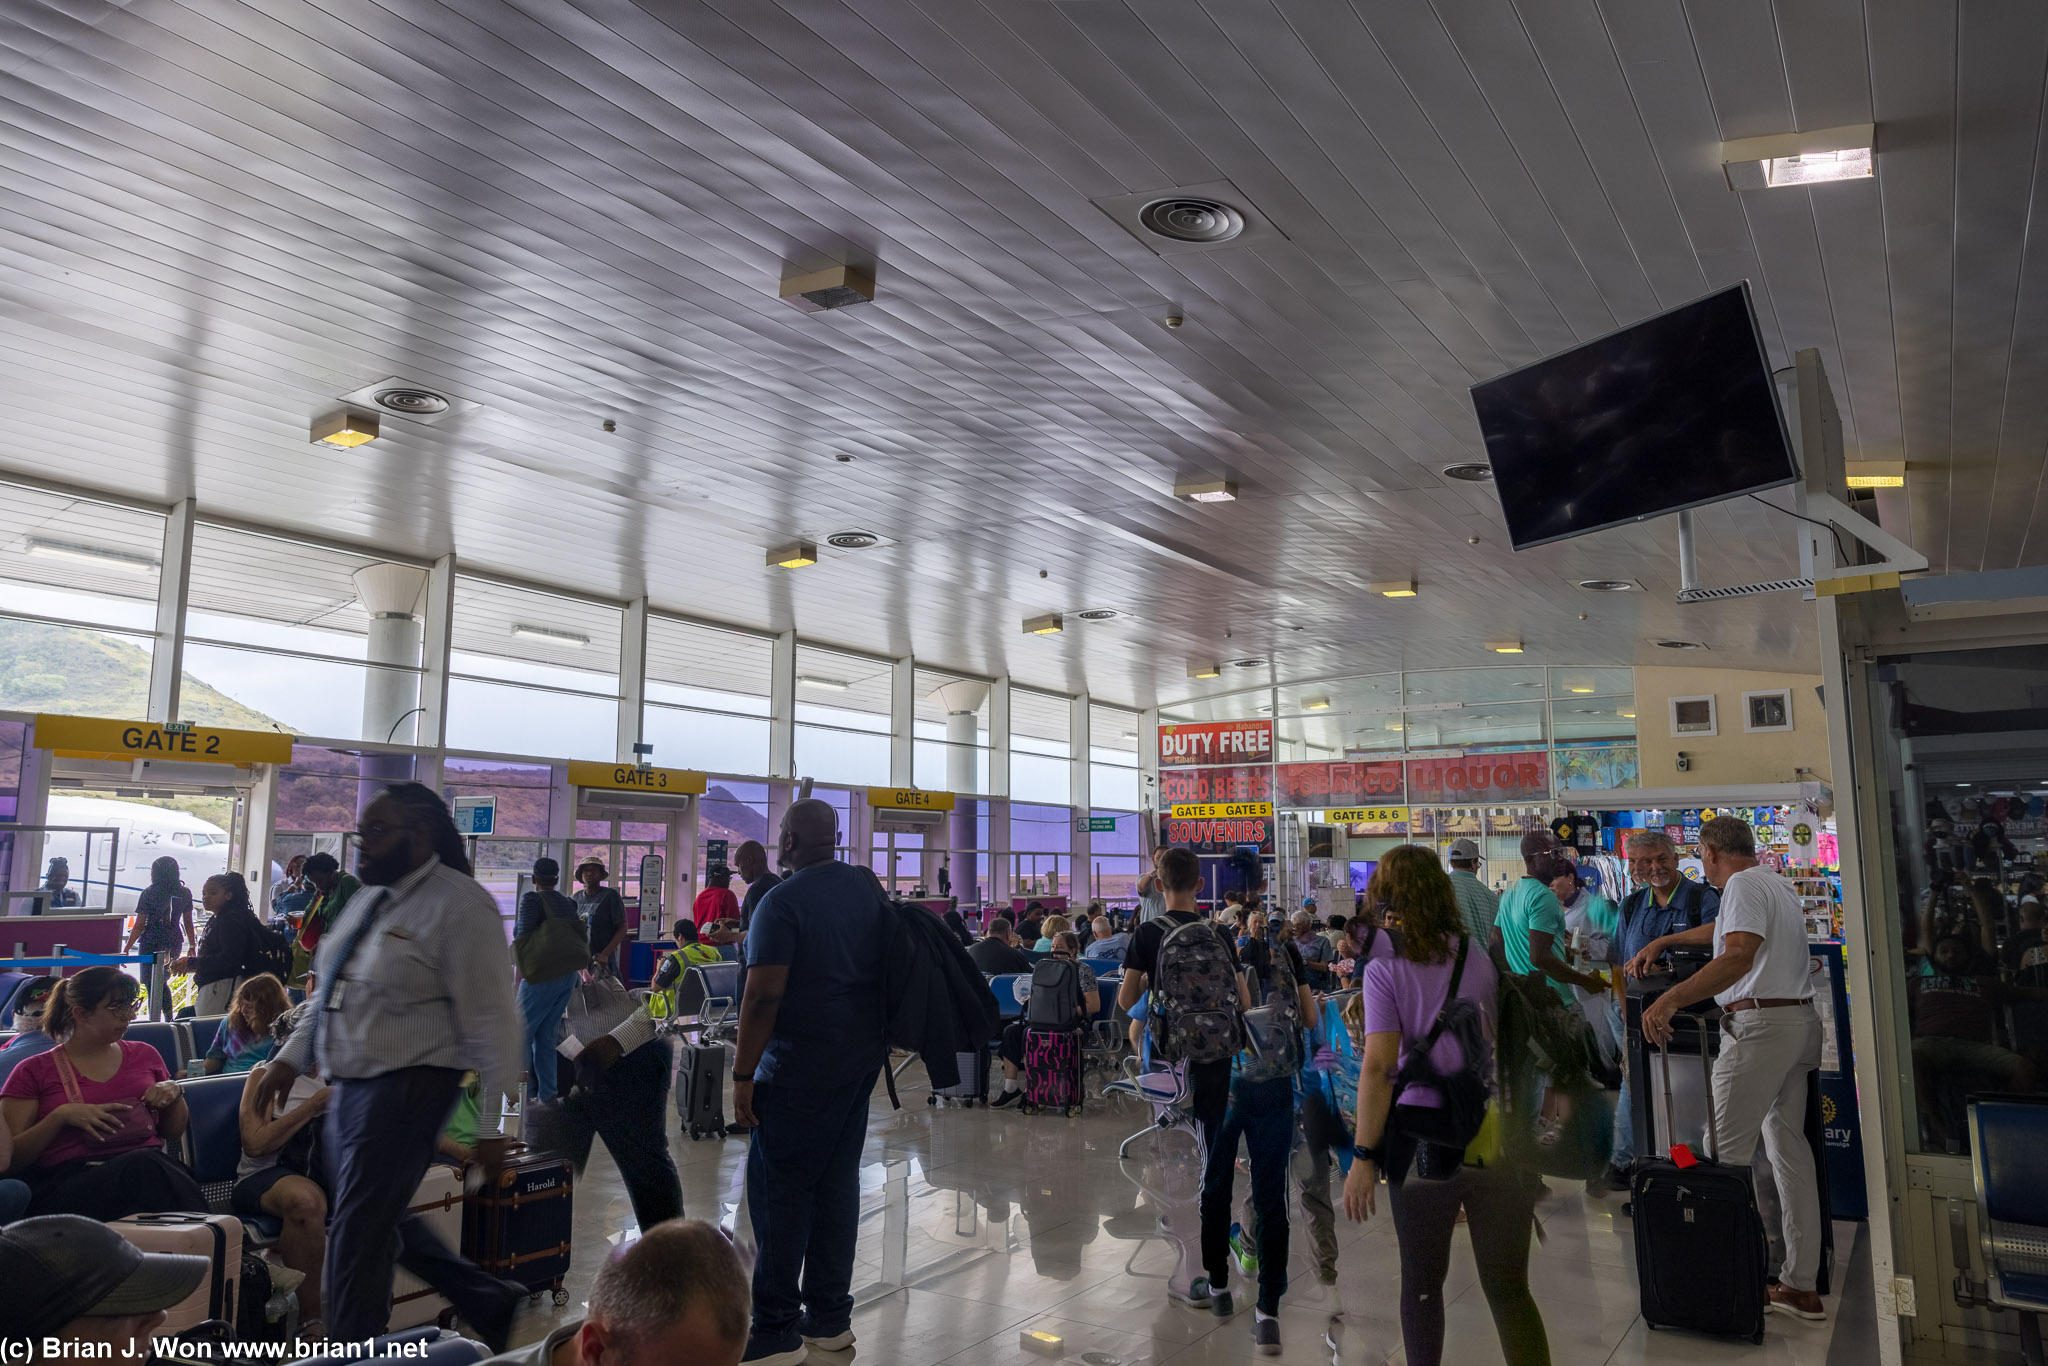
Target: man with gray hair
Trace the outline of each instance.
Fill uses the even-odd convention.
[[[746,1344],[749,1324],[748,1293],[744,1268],[730,1241],[711,1223],[676,1219],[657,1224],[606,1257],[592,1284],[586,1317],[557,1326],[541,1342],[490,1359],[482,1366],[661,1366],[686,1362],[704,1366],[736,1366]]]
[[[1613,942],[1616,961],[1630,967],[1629,976],[1641,976],[1632,964],[1655,940],[1712,923],[1718,912],[1720,894],[1709,885],[1681,876],[1675,844],[1663,830],[1641,829],[1629,835],[1624,845],[1635,890],[1623,901],[1618,914],[1618,931]],[[1634,1116],[1624,1048],[1624,1076],[1616,1107],[1611,1165],[1604,1178],[1611,1189],[1624,1192],[1630,1188],[1629,1173],[1634,1161]],[[1610,1027],[1616,1039],[1626,1039],[1621,999],[1613,996],[1608,1007]]]
[[[734,1067],[734,1106],[737,1122],[754,1127],[746,1168],[747,1196],[757,1245],[751,1333],[743,1360],[756,1366],[798,1366],[812,1347],[831,1352],[852,1345],[850,1290],[859,1217],[859,1160],[867,1128],[870,1095],[888,1055],[883,1028],[888,917],[871,872],[836,859],[837,812],[823,800],[794,801],[782,819],[778,853],[789,874],[759,902],[746,941],[747,974]]]

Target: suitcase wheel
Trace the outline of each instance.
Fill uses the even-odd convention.
[[[938,1097],[935,1095],[928,1095],[927,1100],[927,1106],[936,1106],[938,1102]]]
[[[1081,1112],[1081,1107],[1077,1104],[1066,1107],[1065,1114],[1067,1118],[1078,1118]]]
[[[1035,1115],[1038,1111],[1040,1107],[1033,1103],[1027,1102],[1022,1102],[1019,1107],[1022,1114],[1029,1115]]]
[[[565,1287],[557,1287],[553,1292],[552,1298],[553,1304],[557,1307],[565,1306],[569,1300],[569,1294]]]

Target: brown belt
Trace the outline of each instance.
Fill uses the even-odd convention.
[[[1724,1013],[1734,1013],[1750,1009],[1765,1008],[1791,1007],[1811,1004],[1812,998],[1757,998],[1751,997],[1729,1003],[1722,1007]]]

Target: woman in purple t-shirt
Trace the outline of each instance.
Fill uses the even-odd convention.
[[[1363,976],[1364,1039],[1354,1157],[1344,1190],[1345,1212],[1356,1221],[1374,1213],[1389,1112],[1395,1101],[1393,1076],[1429,1035],[1457,976],[1457,995],[1480,1008],[1488,1057],[1468,1060],[1448,1029],[1429,1052],[1435,1071],[1446,1079],[1470,1066],[1490,1081],[1497,973],[1482,944],[1466,944],[1459,969],[1463,922],[1450,880],[1432,850],[1409,844],[1390,851],[1375,873],[1402,931],[1396,953],[1367,963]],[[1402,1331],[1409,1366],[1440,1366],[1445,1328],[1443,1291],[1459,1209],[1467,1213],[1482,1289],[1492,1310],[1507,1366],[1547,1366],[1551,1360],[1541,1316],[1528,1288],[1528,1253],[1533,1221],[1534,1186],[1514,1168],[1459,1166],[1460,1153],[1449,1151],[1450,1171],[1420,1158],[1401,1176],[1390,1175],[1389,1200],[1400,1252]],[[1444,1098],[1431,1088],[1411,1084],[1399,1096],[1400,1107],[1442,1108]]]

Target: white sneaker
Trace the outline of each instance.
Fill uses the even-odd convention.
[[[803,1340],[808,1348],[823,1351],[840,1351],[852,1346],[856,1340],[854,1332],[850,1328],[828,1337],[817,1337],[805,1336]]]

